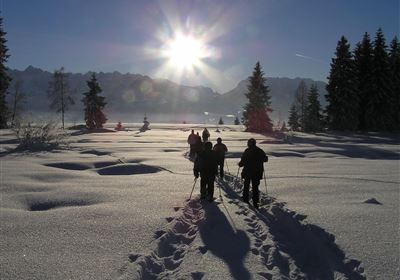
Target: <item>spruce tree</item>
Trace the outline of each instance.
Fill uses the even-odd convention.
[[[339,130],[348,130],[352,131],[356,130],[358,126],[359,106],[357,91],[357,82],[355,72],[355,67],[351,52],[350,51],[350,46],[346,38],[343,35],[338,43],[335,54],[336,57],[332,59],[330,73],[328,78],[327,93],[326,98],[328,102],[327,109],[327,120],[330,129]]]
[[[266,84],[266,79],[262,70],[259,62],[257,62],[252,75],[249,79],[248,92],[245,94],[248,99],[248,103],[244,107],[243,116],[242,121],[246,128],[246,131],[262,133],[267,132],[272,132],[272,128],[273,126],[271,120],[268,115],[268,111],[271,104],[268,86]]]
[[[48,96],[51,102],[50,105],[51,108],[56,110],[57,113],[61,113],[62,121],[62,127],[64,130],[65,119],[65,115],[70,106],[76,104],[72,98],[67,79],[67,75],[64,71],[63,66],[59,70],[55,70],[53,74],[53,79],[49,83]]]
[[[373,55],[373,73],[372,77],[373,87],[373,94],[368,101],[366,109],[366,123],[369,130],[378,131],[391,130],[395,125],[391,113],[392,103],[392,88],[388,54],[384,36],[382,29],[378,29],[374,42]]]
[[[224,123],[222,118],[221,116],[218,122],[219,125],[223,125]]]
[[[6,46],[7,41],[5,37],[6,33],[3,29],[3,18],[0,17],[0,128],[7,128],[7,122],[9,111],[7,104],[6,99],[7,90],[11,81],[11,79],[7,72],[7,68],[5,65],[9,57],[8,53],[7,55],[8,49]]]
[[[296,90],[295,95],[295,99],[296,105],[298,110],[297,110],[299,117],[299,123],[302,131],[303,129],[304,131],[305,122],[305,118],[307,102],[307,94],[308,90],[304,80],[301,80]]]
[[[237,115],[234,121],[234,124],[237,125],[241,124],[240,123],[238,116]]]
[[[366,120],[367,118],[366,111],[368,100],[372,99],[374,93],[373,76],[373,58],[372,54],[373,50],[369,34],[366,32],[363,37],[362,41],[358,43],[354,52],[354,56],[356,71],[356,76],[358,81],[358,85],[359,111],[359,122],[358,129],[363,130],[367,130]]]
[[[81,101],[84,103],[84,107],[85,119],[86,125],[89,129],[102,128],[107,119],[102,111],[106,104],[104,97],[98,95],[102,90],[99,85],[97,80],[95,74],[93,73],[90,80],[86,82],[89,89],[89,91],[84,93],[84,97]]]
[[[319,100],[319,95],[317,85],[313,84],[310,89],[307,99],[307,104],[305,112],[304,125],[304,131],[309,132],[318,132],[322,130],[322,123],[321,106]]]
[[[395,35],[390,45],[389,58],[389,63],[391,76],[391,80],[393,85],[392,92],[392,98],[395,102],[392,102],[391,114],[394,119],[393,121],[395,124],[394,129],[398,131],[400,130],[400,43]]]
[[[299,116],[297,111],[298,109],[296,105],[294,104],[292,104],[292,105],[289,112],[289,117],[288,124],[293,131],[298,131],[299,127],[300,127],[299,120]]]

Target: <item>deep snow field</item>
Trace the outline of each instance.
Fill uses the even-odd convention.
[[[284,140],[243,132],[242,126],[222,126],[219,134],[214,127],[209,126],[212,143],[220,136],[228,148],[226,171],[230,170],[224,181],[217,179],[215,191],[216,201],[212,203],[199,201],[199,182],[196,183],[193,198],[188,201],[194,180],[192,171],[193,163],[187,159],[187,138],[192,128],[201,133],[204,125],[150,124],[151,130],[140,134],[138,124],[131,126],[129,131],[85,134],[75,131],[69,139],[70,145],[68,149],[45,152],[12,152],[17,143],[10,130],[2,130],[0,137],[0,162],[1,166],[0,199],[0,279],[254,279],[399,279],[399,139],[383,135],[322,134],[314,135],[297,133]],[[256,138],[258,145],[270,156],[266,167],[268,196],[265,195],[265,184],[261,181],[262,205],[258,211],[240,200],[241,179],[237,177],[239,159],[249,137]],[[364,202],[373,198],[381,204]],[[218,185],[222,195],[220,199]]]

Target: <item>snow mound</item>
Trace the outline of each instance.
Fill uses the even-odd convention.
[[[383,204],[374,198],[371,198],[366,200],[365,199],[364,203],[370,204],[374,204],[381,205]]]
[[[120,164],[116,165],[98,169],[96,172],[100,175],[127,175],[144,174],[160,172],[162,169],[158,167],[148,165],[131,163],[129,164]]]

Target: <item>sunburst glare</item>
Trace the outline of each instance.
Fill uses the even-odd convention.
[[[171,40],[166,43],[166,49],[162,52],[164,57],[168,58],[170,63],[175,67],[180,68],[187,69],[199,65],[199,61],[207,56],[207,52],[205,44],[198,39],[191,36],[186,36],[182,34],[179,34]]]
[[[157,61],[154,65],[150,73],[154,77],[167,79],[176,82],[194,86],[203,84],[212,87],[218,91],[225,91],[230,89],[235,83],[237,79],[232,75],[231,66],[225,69],[219,69],[223,53],[231,55],[232,46],[226,46],[221,42],[220,38],[232,31],[234,24],[231,18],[237,18],[239,11],[235,5],[228,8],[222,6],[218,6],[208,13],[211,19],[206,23],[191,9],[191,13],[183,13],[181,7],[173,3],[160,2],[157,7],[159,16],[155,25],[154,40],[149,41],[143,49],[143,58]]]

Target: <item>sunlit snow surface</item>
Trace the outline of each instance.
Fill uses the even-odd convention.
[[[0,243],[0,279],[287,279],[364,279],[396,279],[399,275],[399,155],[398,138],[374,135],[327,134],[311,135],[298,133],[284,140],[244,132],[241,126],[221,126],[219,134],[214,127],[208,126],[213,143],[220,136],[229,149],[225,181],[218,180],[215,189],[216,203],[203,202],[198,199],[199,185],[197,181],[192,201],[187,200],[193,187],[192,162],[187,159],[187,137],[192,128],[201,133],[204,125],[150,124],[151,130],[139,134],[137,124],[129,127],[130,131],[85,134],[77,133],[70,137],[70,149],[47,152],[11,152],[17,146],[13,136],[9,130],[1,130]],[[267,186],[269,197],[263,195],[261,209],[257,211],[240,200],[241,181],[237,176],[237,163],[249,137],[254,137],[270,158],[267,164]],[[265,193],[265,183],[261,182],[260,189]],[[217,185],[223,194],[221,201]]]

